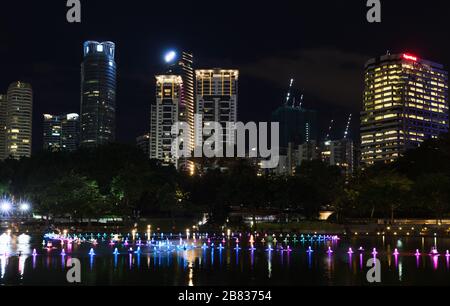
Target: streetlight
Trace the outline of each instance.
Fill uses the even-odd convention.
[[[7,200],[2,200],[0,203],[0,211],[5,214],[10,212],[12,208],[12,203]]]
[[[29,211],[31,207],[30,204],[29,204],[25,202],[23,204],[22,202],[19,206],[20,211],[25,213]]]

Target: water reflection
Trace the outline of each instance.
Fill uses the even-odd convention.
[[[257,237],[254,244],[244,243],[240,246],[230,239],[221,247],[222,237],[216,239],[210,237],[206,248],[201,248],[206,241],[198,239],[196,248],[192,248],[190,244],[180,244],[175,236],[173,242],[164,240],[164,245],[150,246],[129,241],[127,247],[117,244],[111,247],[108,240],[97,245],[88,242],[62,243],[56,240],[48,250],[47,245],[35,244],[40,238],[31,241],[24,236],[17,237],[2,235],[0,247],[0,284],[12,284],[16,283],[37,284],[48,276],[49,282],[57,280],[66,270],[65,264],[68,257],[79,258],[83,266],[83,271],[92,282],[105,280],[105,284],[127,284],[129,278],[138,280],[148,272],[150,281],[160,285],[157,279],[171,285],[207,285],[210,278],[219,284],[251,282],[257,284],[290,284],[294,283],[310,285],[307,279],[316,279],[327,285],[357,283],[360,277],[364,281],[367,270],[365,260],[374,246],[378,249],[374,257],[380,258],[384,276],[391,283],[413,283],[433,271],[431,275],[442,279],[441,273],[446,273],[447,280],[450,272],[450,257],[443,253],[438,256],[425,255],[423,266],[420,269],[422,254],[412,252],[420,245],[429,246],[433,245],[450,248],[450,239],[420,238],[409,238],[405,240],[378,237],[360,238],[344,241],[320,241],[305,237],[308,244],[296,243],[289,237],[280,237],[279,242],[271,247],[275,239],[270,240],[267,244]],[[391,251],[395,245],[400,248],[401,252]],[[440,267],[439,261],[442,256],[445,260]],[[90,256],[90,248],[96,251]],[[389,269],[390,265],[395,265],[395,269]],[[121,251],[112,252],[116,248]],[[384,242],[386,247],[380,247]],[[432,278],[428,283],[434,283]],[[430,256],[430,261],[425,259]]]

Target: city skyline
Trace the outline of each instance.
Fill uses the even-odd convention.
[[[410,8],[394,4],[384,4],[386,12],[380,25],[367,24],[363,15],[357,12],[365,10],[365,3],[355,3],[343,5],[332,4],[321,10],[313,4],[296,5],[291,1],[273,11],[263,7],[257,9],[255,22],[251,27],[246,26],[246,17],[251,11],[251,5],[242,5],[235,12],[231,7],[214,14],[221,16],[234,16],[231,27],[220,23],[210,29],[206,27],[202,28],[207,33],[217,33],[207,42],[193,35],[200,19],[182,16],[170,26],[159,28],[159,18],[145,18],[152,10],[146,10],[148,4],[143,4],[142,13],[131,7],[103,6],[101,1],[83,5],[84,16],[81,25],[69,25],[57,11],[65,9],[64,5],[30,4],[36,13],[46,10],[49,19],[36,24],[37,17],[25,12],[20,21],[7,18],[2,21],[5,25],[1,30],[28,28],[21,40],[6,39],[2,42],[1,55],[4,72],[0,77],[0,84],[4,87],[17,79],[32,83],[36,96],[34,122],[35,136],[34,149],[40,148],[42,134],[39,119],[43,113],[79,112],[79,63],[82,58],[81,44],[88,39],[114,41],[117,45],[118,80],[117,115],[118,141],[132,143],[137,135],[147,132],[150,108],[150,102],[154,96],[153,76],[164,67],[163,53],[168,49],[191,50],[196,58],[196,68],[219,67],[239,68],[241,81],[239,121],[267,121],[272,111],[282,104],[291,78],[296,78],[295,96],[305,93],[305,107],[316,109],[322,114],[319,125],[322,135],[332,117],[336,121],[336,129],[339,133],[345,125],[348,113],[358,114],[362,107],[363,65],[368,59],[385,53],[388,48],[393,53],[407,52],[442,63],[448,68],[448,44],[441,39],[444,29],[441,18],[421,14],[420,25],[406,19],[401,12],[415,14]],[[24,55],[27,49],[24,44],[28,39],[32,46],[37,46],[37,36],[42,41],[58,41],[58,48],[33,48],[29,57]],[[185,7],[201,16],[212,12],[196,3]],[[385,31],[400,22],[405,23],[405,31],[398,33]],[[123,22],[106,26],[101,25],[105,19],[120,17]],[[319,24],[324,20],[337,23],[335,28],[324,27]],[[353,123],[351,133],[357,139],[358,124]],[[272,26],[261,21],[276,16]],[[305,24],[317,25],[313,31],[306,31]],[[264,44],[266,34],[271,37],[271,45]],[[438,14],[446,10],[433,7],[433,13]],[[385,33],[384,38],[375,37],[379,30]],[[264,94],[259,92],[260,85],[267,89]],[[348,33],[343,37],[337,38],[337,33]],[[316,21],[307,15],[320,16]],[[12,8],[17,4],[6,4]],[[184,24],[184,28],[179,27],[180,22]]]

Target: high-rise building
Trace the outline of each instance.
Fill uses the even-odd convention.
[[[8,89],[7,98],[6,134],[6,156],[18,159],[22,157],[30,157],[32,148],[32,122],[33,100],[33,93],[31,85],[19,81],[11,84]]]
[[[317,142],[314,140],[310,140],[312,141],[306,142],[298,146],[298,157],[299,165],[300,165],[305,161],[311,161],[320,159],[320,150],[319,150]]]
[[[173,164],[178,168],[178,157],[172,154],[172,144],[176,136],[172,135],[172,126],[179,121],[179,108],[182,91],[182,86],[183,82],[181,76],[175,75],[158,75],[156,78],[156,99],[155,103],[151,105],[150,158],[159,160],[165,165]]]
[[[280,126],[280,148],[285,149],[292,143],[296,145],[299,145],[313,141],[317,141],[317,112],[313,110],[309,110],[304,108],[288,105],[283,105],[272,113],[272,122],[279,122]]]
[[[238,84],[239,74],[238,70],[222,69],[216,68],[209,70],[196,70],[196,106],[197,114],[202,116],[203,124],[210,122],[217,122],[222,125],[224,138],[224,147],[228,144],[233,145],[235,141],[235,131],[231,124],[227,130],[227,123],[233,124],[237,122],[238,108]],[[204,139],[203,135],[195,135],[195,141],[196,145],[203,144]],[[200,131],[202,127],[198,126],[195,130]]]
[[[165,58],[168,68],[165,74],[170,75],[176,75],[180,76],[182,81],[179,108],[179,122],[183,122],[187,123],[189,127],[186,131],[184,135],[182,135],[184,145],[185,145],[188,152],[193,152],[195,142],[194,133],[195,126],[194,125],[195,114],[196,108],[195,110],[194,73],[194,58],[192,53],[188,52],[182,52],[179,56],[174,50],[167,53]],[[186,170],[193,173],[195,165],[186,158],[184,158],[178,162],[181,170]]]
[[[400,54],[392,55],[388,54],[368,61],[365,67],[365,83],[363,112],[361,114],[361,157],[363,166],[369,166],[378,162],[391,162],[398,158],[406,150],[417,147],[426,139],[435,138],[448,131],[449,124],[448,111],[448,73],[444,69],[443,65],[426,60],[407,54]]]
[[[322,161],[328,165],[340,167],[342,169],[342,173],[348,177],[353,175],[355,169],[354,160],[354,148],[353,141],[349,139],[345,138],[340,140],[328,140],[323,143],[321,153]]]
[[[6,132],[7,126],[6,128],[7,112],[7,95],[4,95],[0,94],[0,160],[7,158],[6,153],[6,147],[7,149],[6,140]]]
[[[79,144],[79,115],[74,113],[71,114],[57,115],[44,114],[43,129],[44,150],[57,151],[74,151],[78,148]]]
[[[81,68],[81,146],[95,146],[110,143],[115,141],[116,115],[116,77],[115,44],[112,42],[102,42],[88,41],[84,43],[84,59]]]
[[[151,139],[150,133],[146,133],[146,134],[140,136],[136,138],[136,145],[149,159],[150,155],[150,137]]]

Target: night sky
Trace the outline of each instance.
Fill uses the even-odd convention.
[[[80,66],[82,59],[82,45],[85,40],[110,40],[116,42],[116,61],[118,66],[117,137],[119,142],[134,143],[135,137],[149,130],[150,105],[154,100],[154,75],[164,70],[163,54],[167,49],[190,50],[195,54],[196,68],[235,68],[240,70],[239,121],[269,121],[271,112],[284,102],[290,78],[296,77],[294,96],[305,94],[304,107],[316,109],[320,112],[321,134],[325,136],[328,123],[333,117],[337,122],[333,137],[342,137],[348,114],[352,112],[356,119],[352,125],[351,135],[358,138],[359,114],[362,105],[363,73],[364,64],[369,58],[385,54],[388,49],[393,53],[407,52],[444,64],[448,70],[450,62],[450,49],[448,27],[450,1],[404,1],[382,0],[382,24],[369,24],[366,19],[366,0],[317,1],[254,1],[250,0],[202,1],[82,0],[82,24],[69,24],[66,20],[66,0],[0,1],[0,92],[5,93],[9,84],[17,80],[30,82],[34,90],[34,106],[33,143],[34,151],[42,147],[42,113],[80,112]]]

